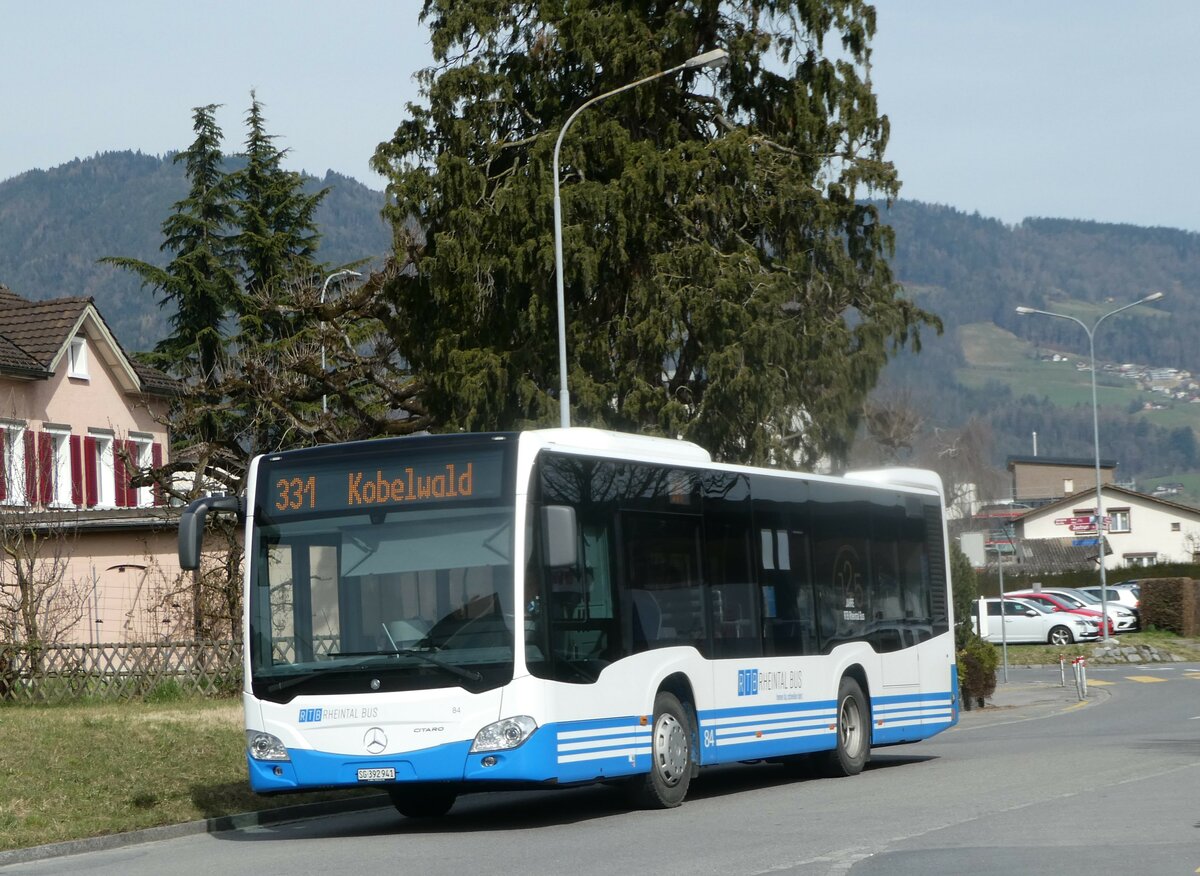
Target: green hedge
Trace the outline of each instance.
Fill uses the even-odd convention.
[[[1190,578],[1164,578],[1140,579],[1140,612],[1143,627],[1170,631],[1185,637],[1194,637],[1200,634],[1200,581]]]

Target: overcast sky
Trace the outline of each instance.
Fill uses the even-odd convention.
[[[888,155],[899,166],[903,197],[949,205],[1014,223],[1029,215],[1200,229],[1200,164],[1191,153],[1200,136],[1194,49],[1200,42],[1200,2],[1183,0],[877,0],[878,20],[872,79],[893,128]],[[412,74],[431,61],[426,32],[417,19],[419,0],[205,0],[201,2],[16,2],[0,5],[5,70],[0,91],[0,180],[103,151],[133,149],[158,155],[191,143],[191,107],[218,102],[228,152],[240,149],[251,88],[265,107],[267,126],[291,152],[291,167],[320,175],[329,168],[382,188],[368,166],[376,144],[388,138],[418,92]]]

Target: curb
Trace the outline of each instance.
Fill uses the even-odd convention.
[[[151,842],[174,839],[188,836],[264,826],[323,816],[390,807],[387,795],[379,794],[344,800],[302,804],[144,829],[0,852],[0,867],[21,863],[27,863],[78,854],[115,849]]]
[[[1036,683],[1030,684],[1017,682],[1006,685],[1007,689],[991,699],[985,707],[961,711],[959,722],[955,729],[969,729],[1021,722],[1055,716],[1099,705],[1112,697],[1111,691],[1098,687],[1089,689],[1087,698],[1080,700],[1070,686],[1063,688],[1058,685]]]

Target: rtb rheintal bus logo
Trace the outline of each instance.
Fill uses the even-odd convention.
[[[750,696],[757,695],[759,691],[759,669],[746,669],[744,670],[738,670],[738,696]]]

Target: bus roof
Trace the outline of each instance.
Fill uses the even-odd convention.
[[[522,433],[524,438],[534,441],[540,446],[553,447],[653,459],[657,461],[676,462],[697,465],[711,465],[712,461],[709,453],[697,444],[683,440],[619,432],[586,427],[571,427],[537,430]]]
[[[940,496],[945,495],[941,478],[937,473],[929,470],[907,467],[889,468],[847,472],[844,477],[848,480],[854,480],[934,491]]]

